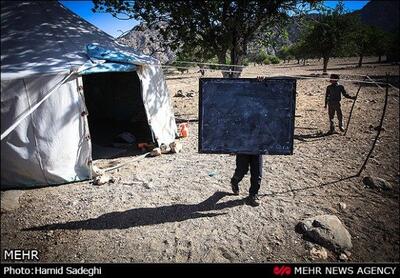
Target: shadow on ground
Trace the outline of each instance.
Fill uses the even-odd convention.
[[[306,134],[302,134],[294,135],[294,139],[305,142],[310,141],[312,140],[305,140],[308,139],[317,139],[326,137],[335,134],[339,134],[336,132],[332,132],[334,133],[328,132],[316,132],[318,133]],[[313,140],[311,141],[315,141],[317,140]]]
[[[221,203],[216,203],[227,195],[232,195],[231,193],[223,192],[215,192],[212,196],[200,203],[196,204],[176,204],[167,206],[144,208],[136,208],[121,212],[113,212],[104,214],[96,218],[78,221],[74,221],[63,223],[57,223],[24,229],[24,231],[53,230],[63,229],[70,230],[78,230],[76,229],[91,230],[120,229],[125,229],[133,227],[152,225],[174,222],[179,222],[191,219],[206,217],[213,217],[226,214],[213,212],[201,213],[213,210],[220,210],[242,205],[245,203],[245,199],[240,199],[232,200]]]

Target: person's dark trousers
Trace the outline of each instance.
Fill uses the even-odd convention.
[[[251,179],[250,177],[251,185],[249,190],[249,194],[252,195],[258,194],[260,188],[262,177],[262,166],[263,164],[262,155],[256,155],[236,154],[236,167],[235,172],[231,180],[232,184],[238,185],[238,184],[243,178],[247,173],[250,166]]]
[[[328,105],[328,110],[330,125],[330,131],[333,132],[335,128],[334,121],[333,121],[335,113],[337,114],[338,122],[339,122],[339,126],[342,130],[343,126],[343,118],[342,113],[341,106],[340,102],[329,102]]]

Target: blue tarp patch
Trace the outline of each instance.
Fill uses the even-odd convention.
[[[136,65],[128,64],[115,63],[109,62],[104,62],[106,63],[98,64],[86,63],[85,65],[85,69],[79,73],[83,75],[96,73],[113,72],[129,72],[134,71],[138,68],[137,67]]]
[[[93,44],[88,44],[86,47],[87,56],[92,60],[84,64],[85,69],[80,72],[80,74],[87,74],[107,72],[128,72],[137,70],[137,65],[135,65],[136,58],[133,53],[132,56],[116,51],[107,49]],[[95,60],[101,60],[101,64],[97,61]]]

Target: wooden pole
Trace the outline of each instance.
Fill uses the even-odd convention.
[[[349,115],[348,120],[346,126],[345,133],[344,131],[344,136],[346,136],[348,129],[348,128],[350,124],[352,113],[359,93],[363,83],[360,83],[359,87],[355,96],[356,98],[353,102]],[[363,81],[364,81],[368,78],[365,77]]]
[[[388,79],[389,81],[389,76],[390,75],[386,74],[386,91],[384,105],[382,114],[375,139],[371,148],[364,162],[356,176],[360,176],[366,165],[375,147],[377,141],[381,132],[385,115],[387,106],[388,94],[389,90]]]

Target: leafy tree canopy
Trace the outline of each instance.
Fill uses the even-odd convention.
[[[116,0],[93,0],[95,6],[93,10],[97,12],[107,12],[117,17],[122,14],[126,16],[126,19],[132,18],[143,21],[150,25],[162,22],[166,24],[157,24],[166,28],[160,28],[160,32],[169,42],[171,48],[184,51],[196,49],[198,57],[210,57],[217,56],[219,63],[226,64],[226,54],[230,53],[230,64],[241,64],[243,58],[247,51],[248,43],[253,40],[261,30],[266,30],[277,22],[291,15],[301,6],[316,6],[320,0],[271,0],[267,1],[231,0],[200,0],[175,1],[141,0],[132,1]]]

